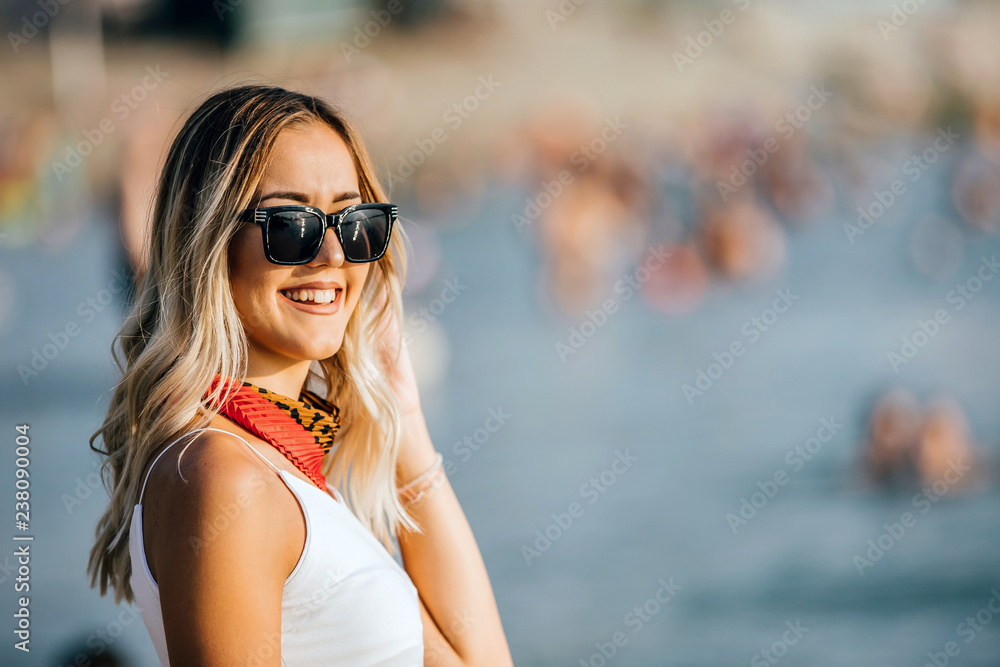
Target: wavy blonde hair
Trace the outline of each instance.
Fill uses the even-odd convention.
[[[247,362],[247,339],[231,293],[227,258],[229,244],[240,225],[236,214],[250,206],[277,136],[285,128],[314,122],[327,124],[343,138],[353,157],[364,202],[386,202],[359,134],[339,111],[317,98],[275,87],[252,85],[226,89],[209,97],[192,113],[172,143],[159,179],[147,245],[148,269],[138,282],[137,298],[111,348],[122,375],[101,428],[90,438],[90,447],[105,457],[101,472],[111,500],[99,522],[88,564],[92,587],[99,583],[101,596],[113,587],[116,603],[133,600],[129,546],[130,521],[142,481],[141,476],[154,450],[187,432],[208,425],[215,413],[203,399],[216,373],[243,381]],[[401,291],[406,272],[405,233],[397,224],[387,253],[372,266],[355,310],[347,323],[342,346],[333,357],[314,362],[307,383],[340,408],[341,424],[337,446],[324,458],[322,471],[342,490],[350,508],[391,553],[396,552],[392,539],[401,524],[419,532],[419,526],[400,504],[395,488],[395,467],[400,435],[400,413],[386,378],[386,364],[393,363],[400,350],[400,336],[389,342],[396,353],[385,356],[383,328],[393,318],[402,323]],[[106,449],[94,447],[99,436]]]

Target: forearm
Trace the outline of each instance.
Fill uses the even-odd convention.
[[[513,665],[487,572],[470,526],[446,476],[442,476],[442,483],[407,509],[422,528],[423,534],[402,530],[398,538],[405,568],[418,590],[426,610],[440,634],[464,665]],[[415,478],[434,464],[436,454],[420,409],[407,413],[403,423],[403,440],[397,465],[398,484],[402,485]],[[444,660],[434,660],[440,653],[434,649],[436,631],[425,631],[427,664],[447,664]]]

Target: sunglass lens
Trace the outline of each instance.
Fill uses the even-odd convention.
[[[389,232],[389,218],[387,212],[381,209],[372,208],[370,209],[357,209],[349,213],[341,223],[341,232],[344,252],[347,259],[353,261],[366,261],[382,253],[386,248]]]
[[[286,211],[272,214],[269,221],[267,242],[271,256],[275,261],[289,263],[300,263],[314,256],[322,240],[323,221],[313,213],[302,211]]]

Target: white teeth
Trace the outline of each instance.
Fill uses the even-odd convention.
[[[281,291],[283,295],[292,300],[302,302],[309,302],[319,304],[331,303],[336,299],[337,293],[336,289],[328,290],[299,290]]]

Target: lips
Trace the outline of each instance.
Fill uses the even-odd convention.
[[[318,289],[293,289],[291,290],[281,290],[280,293],[287,298],[297,302],[321,304],[331,303],[335,301],[341,289],[328,289],[324,290]]]
[[[313,282],[282,289],[278,291],[283,301],[301,311],[317,314],[330,314],[338,312],[343,299],[342,295],[344,290],[341,284],[333,282]]]

